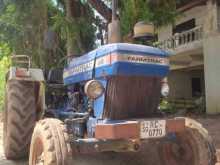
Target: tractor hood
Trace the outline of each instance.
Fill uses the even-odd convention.
[[[105,77],[116,76],[145,76],[158,77],[162,78],[168,75],[169,70],[169,66],[168,53],[159,49],[147,46],[133,44],[121,43],[111,44],[103,46],[88,53],[78,58],[74,58],[70,63],[64,70],[63,76],[65,85],[69,85],[74,83],[86,81],[96,78],[97,79]]]

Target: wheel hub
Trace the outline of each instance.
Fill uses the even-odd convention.
[[[178,136],[176,141],[174,142],[167,142],[164,144],[161,145],[163,146],[162,148],[163,160],[164,158],[165,165],[195,165],[195,160],[196,156],[194,152],[192,147],[191,140],[185,137],[179,136]]]

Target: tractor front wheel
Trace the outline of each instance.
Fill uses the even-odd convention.
[[[63,122],[57,119],[46,119],[39,121],[36,125],[32,138],[31,145],[29,161],[29,165],[70,165],[72,162],[72,151],[70,143],[70,140],[68,135],[67,130]]]
[[[208,133],[199,123],[195,121],[190,119],[186,119],[186,129],[185,131],[181,133],[177,133],[174,138],[173,141],[162,142],[159,148],[159,151],[163,165],[215,165],[216,161],[216,156],[215,149],[213,145],[212,141]]]

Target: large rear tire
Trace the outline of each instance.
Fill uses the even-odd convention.
[[[72,151],[70,143],[70,140],[68,135],[67,130],[63,122],[57,119],[45,119],[38,122],[34,130],[33,136],[32,137],[30,153],[29,161],[29,165],[69,165],[73,163],[72,160]]]
[[[215,165],[216,161],[216,153],[212,140],[208,134],[208,133],[199,123],[195,121],[190,119],[186,119],[186,129],[184,132],[178,133],[174,136],[176,136],[174,141],[173,142],[169,141],[170,142],[162,142],[159,148],[159,152],[163,163],[163,165]]]
[[[12,159],[12,160],[24,158],[28,156],[31,139],[32,134],[36,120],[36,107],[35,90],[35,86],[33,82],[28,82],[15,80],[11,80],[7,82],[5,103],[4,118],[3,136],[4,146],[5,155],[7,159]]]

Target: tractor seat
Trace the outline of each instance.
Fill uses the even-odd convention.
[[[61,68],[55,68],[57,69],[53,69],[49,70],[47,78],[47,82],[49,83],[58,84],[63,84],[63,69]]]

